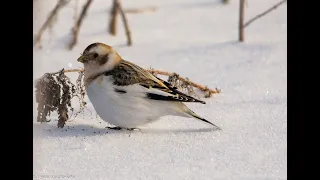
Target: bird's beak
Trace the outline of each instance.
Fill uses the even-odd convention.
[[[76,60],[79,62],[84,63],[85,56],[83,55],[82,55]]]

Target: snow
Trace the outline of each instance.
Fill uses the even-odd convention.
[[[47,30],[42,39],[42,50],[34,49],[34,80],[47,72],[55,72],[63,68],[79,68],[83,65],[75,61],[85,48],[93,42],[102,42],[113,46],[123,58],[146,68],[153,68],[177,73],[212,88],[219,87],[223,92],[207,99],[203,98],[208,104],[193,103],[186,104],[195,112],[222,128],[222,131],[212,131],[210,126],[199,121],[178,117],[165,117],[158,121],[143,127],[141,131],[130,132],[116,131],[105,129],[108,124],[98,118],[88,98],[88,109],[75,119],[71,119],[63,129],[57,128],[56,116],[52,116],[52,122],[39,124],[36,120],[36,104],[34,99],[33,141],[34,161],[33,169],[34,179],[66,179],[89,180],[110,179],[114,180],[135,179],[182,179],[261,180],[267,179],[278,180],[287,179],[287,23],[287,5],[285,4],[248,26],[245,31],[245,43],[238,43],[238,1],[231,1],[229,5],[224,5],[218,0],[146,0],[122,1],[125,8],[134,8],[156,6],[158,11],[127,15],[133,38],[133,47],[127,47],[123,23],[119,20],[117,37],[110,36],[107,32],[110,5],[112,1],[94,0],[80,31],[79,42],[72,51],[65,49],[70,39],[71,26],[73,22],[75,0],[70,2],[59,14],[50,36]],[[37,1],[34,10],[34,33],[35,35],[57,1]],[[245,16],[247,20],[278,2],[277,0],[256,0],[248,2]],[[72,80],[76,79],[78,73],[69,73]],[[85,0],[79,0],[79,12]],[[76,110],[80,107],[74,102]]]

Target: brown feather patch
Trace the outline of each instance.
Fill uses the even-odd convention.
[[[108,62],[109,58],[109,54],[106,54],[106,55],[100,58],[99,61],[99,65],[102,65]]]

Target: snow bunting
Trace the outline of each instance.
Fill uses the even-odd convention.
[[[160,119],[160,117],[169,115],[193,118],[207,123],[216,127],[216,129],[221,129],[212,123],[199,116],[188,108],[183,102],[197,102],[205,104],[205,102],[194,98],[183,93],[177,90],[177,88],[171,86],[168,82],[161,80],[142,68],[130,62],[123,59],[112,47],[102,43],[93,43],[87,47],[77,61],[83,63],[84,67],[84,80],[87,94],[97,114],[105,121],[115,126],[107,128],[119,130],[124,129],[130,130],[137,129],[137,127]]]

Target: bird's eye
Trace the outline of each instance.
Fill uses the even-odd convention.
[[[98,54],[96,53],[94,53],[94,58],[97,58],[98,56]]]

